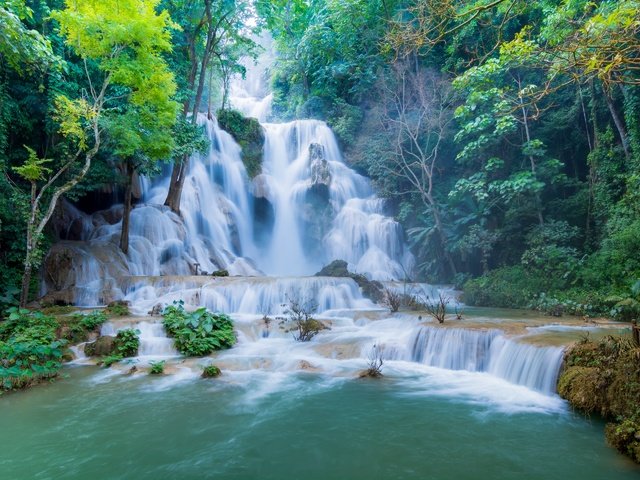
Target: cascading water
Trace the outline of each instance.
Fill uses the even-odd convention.
[[[557,377],[563,358],[563,347],[537,347],[506,338],[500,330],[475,330],[455,328],[421,327],[416,332],[403,350],[392,349],[388,358],[409,360],[449,370],[465,370],[475,372],[486,372],[515,384],[522,385],[544,393],[551,394],[555,392]]]
[[[77,305],[96,305],[120,298],[130,301],[135,314],[145,314],[157,305],[183,300],[188,308],[200,306],[234,315],[240,340],[238,346],[220,356],[219,361],[231,370],[267,365],[278,371],[296,370],[302,365],[340,375],[344,368],[362,368],[373,344],[383,345],[386,359],[454,371],[482,372],[548,394],[553,392],[563,350],[556,348],[540,348],[507,339],[497,330],[470,330],[424,326],[419,316],[394,316],[365,298],[352,278],[309,277],[332,260],[346,260],[350,270],[384,282],[387,289],[435,299],[440,291],[428,285],[409,285],[399,282],[409,277],[414,263],[399,224],[386,214],[385,201],[375,196],[369,180],[347,167],[333,132],[323,121],[300,120],[284,123],[268,122],[271,98],[256,72],[250,69],[246,81],[233,84],[231,104],[261,122],[265,137],[262,170],[254,179],[248,176],[241,149],[230,134],[220,128],[216,120],[201,115],[197,118],[211,143],[207,152],[191,157],[182,195],[180,216],[163,206],[169,187],[170,169],[155,179],[141,179],[142,201],[131,212],[130,249],[126,255],[119,250],[121,205],[89,216],[68,205],[67,213],[74,228],[68,227],[60,235],[67,239],[73,229],[78,241],[65,241],[55,246],[52,255],[71,260],[55,282],[45,281],[47,288],[68,289]],[[317,305],[317,316],[332,327],[307,345],[293,345],[290,332],[264,322],[264,316],[282,316],[287,299],[309,300]],[[177,354],[159,322],[143,321],[134,324],[140,331],[140,357],[171,357]],[[231,277],[218,279],[199,273],[227,269]],[[107,323],[102,334],[114,334],[123,326]]]

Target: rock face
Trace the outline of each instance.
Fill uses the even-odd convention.
[[[349,272],[347,262],[343,260],[335,260],[328,265],[322,268],[320,272],[316,273],[315,276],[342,277],[352,278],[360,287],[363,295],[376,303],[381,303],[384,299],[384,287],[380,282],[367,279],[364,275]]]
[[[638,463],[640,463],[640,419],[638,413],[638,400],[640,396],[640,346],[622,337],[609,336],[598,342],[584,341],[575,344],[566,350],[563,367],[557,385],[558,393],[574,407],[588,414],[599,414],[609,422],[605,427],[605,435],[609,444]]]
[[[250,179],[261,173],[262,166],[264,139],[265,141],[264,133],[262,127],[257,119],[245,117],[239,112],[235,110],[220,110],[216,113],[219,126],[233,136],[242,149],[242,159]]]
[[[311,175],[311,187],[317,189],[326,189],[328,194],[328,189],[331,183],[332,178],[329,164],[325,157],[324,149],[322,145],[315,143],[311,143],[309,148]]]

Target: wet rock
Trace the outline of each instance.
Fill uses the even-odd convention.
[[[325,157],[324,149],[322,145],[314,143],[311,143],[309,147],[311,174],[311,183],[312,187],[325,187],[327,190],[330,185],[332,177],[329,164]]]
[[[257,199],[267,199],[270,203],[273,199],[273,194],[269,180],[268,176],[264,174],[259,174],[253,179],[252,184],[252,190],[253,196]]]
[[[217,118],[219,126],[224,130],[231,134],[242,149],[242,160],[244,164],[248,175],[252,178],[261,173],[263,154],[263,149],[265,138],[263,129],[258,120],[254,118],[245,117],[239,112],[235,110],[230,110],[222,109],[217,111]]]
[[[70,288],[63,290],[50,292],[40,299],[36,308],[40,307],[49,306],[61,306],[72,305],[74,301],[75,295],[74,289]]]
[[[85,344],[84,351],[86,356],[106,356],[110,355],[115,351],[116,347],[116,337],[112,336],[101,336],[94,342]]]
[[[341,277],[348,278],[352,278],[358,285],[361,289],[363,295],[376,303],[380,303],[384,301],[385,296],[384,287],[379,281],[372,281],[363,275],[349,272],[347,262],[343,260],[335,260],[319,271],[315,276]]]
[[[151,316],[159,316],[161,315],[163,311],[163,307],[162,304],[158,303],[159,304],[154,305],[150,311],[147,313]]]
[[[73,270],[74,264],[73,260],[74,256],[74,251],[68,248],[63,244],[58,244],[53,246],[46,258],[43,267],[45,274],[45,281],[51,286],[53,290],[61,290],[66,289],[75,285],[75,275],[73,275]]]

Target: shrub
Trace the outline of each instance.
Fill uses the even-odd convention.
[[[64,345],[66,341],[56,339],[56,332],[59,326],[55,318],[36,312],[13,307],[6,311],[6,320],[0,323],[0,390],[8,390],[26,387],[41,380],[55,377],[61,365]]]
[[[140,343],[139,337],[140,331],[136,329],[122,329],[117,333],[114,345],[115,347],[112,354],[103,358],[102,361],[103,366],[107,368],[116,363],[128,357],[133,357],[137,355]]]
[[[305,342],[309,341],[322,330],[329,329],[322,323],[311,316],[318,306],[313,302],[309,302],[303,303],[296,299],[290,299],[288,304],[283,304],[285,317],[279,317],[281,320],[281,325],[285,325],[286,332],[294,332],[293,336],[296,341]]]
[[[139,336],[140,332],[139,330],[130,328],[118,331],[115,342],[116,346],[116,352],[124,358],[127,357],[132,357],[137,355],[140,344]]]
[[[104,311],[107,315],[114,316],[127,316],[130,314],[128,302],[124,301],[117,301],[111,303],[106,307]]]
[[[92,331],[107,321],[107,316],[102,312],[96,310],[88,314],[79,314],[73,315],[73,319],[77,321],[79,326],[84,329],[88,331]]]
[[[512,308],[523,308],[529,305],[532,299],[542,290],[533,275],[522,266],[512,266],[494,270],[484,276],[467,281],[464,286],[464,302],[470,305]]]
[[[188,356],[202,356],[207,355],[216,350],[232,347],[236,341],[232,320],[227,315],[220,313],[211,313],[206,308],[202,307],[192,312],[187,312],[184,308],[184,304],[181,300],[166,308],[163,313],[163,324],[168,334],[175,339],[175,346],[181,354]]]
[[[159,375],[164,373],[165,360],[160,360],[162,361],[151,361],[150,364],[150,374]]]
[[[221,371],[217,366],[213,365],[210,365],[205,367],[202,374],[202,378],[214,378],[220,375]]]
[[[368,360],[368,368],[360,376],[362,377],[379,378],[383,376],[382,371],[382,367],[384,363],[383,354],[383,349],[377,345],[374,345],[369,355]]]

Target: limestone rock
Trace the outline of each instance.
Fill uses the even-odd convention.
[[[104,356],[111,355],[115,351],[116,345],[116,337],[112,336],[101,336],[94,342],[85,344],[84,351],[87,356]]]

